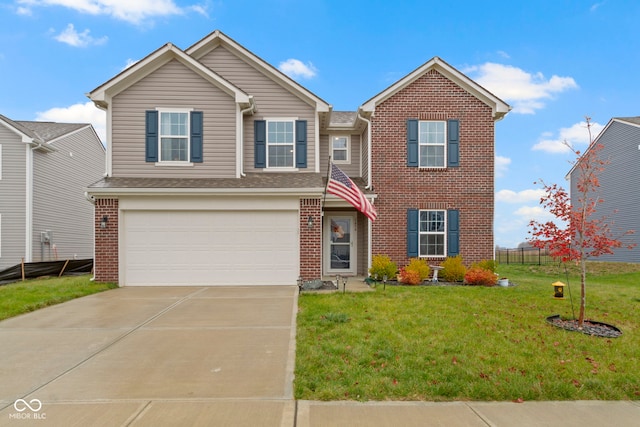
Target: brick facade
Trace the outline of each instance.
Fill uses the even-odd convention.
[[[300,239],[300,276],[305,280],[319,279],[322,275],[322,227],[321,204],[321,199],[318,198],[300,199],[300,215],[299,219]],[[310,228],[308,223],[310,215],[313,219],[313,224]]]
[[[118,273],[118,234],[119,224],[118,209],[119,203],[118,199],[96,199],[95,208],[95,257],[94,264],[95,280],[98,282],[113,282],[118,283],[119,278]],[[101,223],[105,215],[107,218],[106,228],[101,228]]]
[[[400,267],[408,264],[407,249],[407,209],[458,209],[460,216],[460,252],[466,264],[493,257],[494,167],[494,122],[491,108],[435,70],[431,70],[377,106],[372,121],[372,184],[378,196],[375,203],[379,218],[373,223],[372,254],[387,254]],[[460,166],[442,169],[407,167],[407,119],[432,120],[458,119],[460,124]],[[429,262],[442,261],[442,257]]]

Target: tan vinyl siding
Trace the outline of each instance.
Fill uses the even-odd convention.
[[[112,103],[112,169],[114,177],[212,178],[227,178],[236,176],[236,104],[233,98],[174,59],[115,97]],[[157,166],[153,163],[145,161],[145,111],[159,108],[191,108],[195,111],[203,111],[203,163],[196,163],[192,166],[180,167]]]
[[[201,62],[247,93],[253,96],[258,109],[253,116],[247,115],[244,119],[244,171],[255,171],[254,166],[254,120],[273,118],[296,118],[302,120],[307,120],[307,168],[300,171],[315,172],[315,139],[316,119],[315,108],[294,95],[286,89],[259,71],[240,59],[223,47],[218,47],[200,59]]]
[[[29,146],[22,142],[19,136],[0,124],[0,146],[2,146],[1,160],[2,174],[0,181],[0,270],[20,263],[25,254],[26,201],[26,154]]]
[[[94,206],[84,197],[85,187],[101,179],[104,173],[104,150],[91,128],[88,127],[52,142],[51,146],[58,151],[52,152],[34,151],[32,257],[33,262],[55,260],[93,258],[94,240],[93,222],[94,214]],[[50,230],[52,234],[52,244],[41,244],[41,231]]]
[[[342,171],[352,178],[361,176],[361,147],[360,135],[350,135],[348,131],[343,133],[335,132],[328,135],[320,135],[320,158],[321,172],[323,176],[327,176],[327,168],[329,156],[331,155],[330,144],[330,136],[348,136],[350,139],[350,164],[340,163],[336,164]]]

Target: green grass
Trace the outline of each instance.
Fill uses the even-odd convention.
[[[0,286],[0,320],[15,316],[41,308],[117,287],[115,284],[95,283],[90,281],[91,275],[83,275],[81,276],[65,276],[58,278],[37,279]]]
[[[629,265],[592,263],[587,285],[587,318],[613,324],[622,330],[623,336],[613,339],[601,338],[555,328],[545,322],[546,317],[555,314],[572,318],[568,289],[564,300],[554,300],[551,283],[560,280],[567,283],[564,271],[556,266],[500,265],[498,272],[518,285],[514,287],[388,287],[368,293],[301,294],[299,301],[295,393],[297,399],[322,400],[419,400],[440,401],[463,400],[623,400],[640,398],[640,328],[638,324],[640,309],[640,265]],[[571,268],[569,282],[577,316],[580,290],[577,270]]]

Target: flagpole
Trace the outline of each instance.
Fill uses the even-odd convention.
[[[326,200],[327,190],[328,185],[330,177],[331,161],[331,156],[329,156],[328,159],[327,175],[327,179],[323,195],[323,199],[321,209],[321,215],[325,214],[324,213],[324,208]]]

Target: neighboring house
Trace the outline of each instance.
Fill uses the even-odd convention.
[[[94,207],[86,201],[84,192],[87,186],[103,177],[105,160],[105,149],[91,125],[27,121],[14,121],[0,115],[0,270],[20,263],[23,258],[25,262],[93,258],[94,246]]]
[[[612,118],[596,138],[591,146],[598,144],[603,145],[598,157],[610,162],[599,175],[600,190],[598,195],[602,200],[598,205],[594,218],[607,217],[612,224],[612,233],[624,243],[624,247],[615,249],[613,255],[602,255],[596,259],[600,261],[610,261],[640,263],[640,190],[640,134],[640,116],[638,117]],[[570,181],[570,194],[572,198],[578,195],[576,186],[578,181],[579,168],[574,166],[566,176]],[[619,237],[628,230],[635,230],[634,234]],[[632,249],[625,247],[634,242],[637,246]]]
[[[508,105],[437,57],[429,61],[352,112],[332,112],[332,106],[218,30],[184,51],[168,43],[88,94],[95,104],[107,112],[107,177],[88,188],[96,203],[96,225],[104,220],[105,228],[96,227],[96,281],[115,281],[122,285],[251,285],[288,284],[335,275],[366,275],[373,255],[386,253],[401,266],[417,255],[437,264],[448,255],[461,253],[467,262],[493,258],[494,154],[494,123],[509,111]],[[330,155],[336,165],[352,179],[377,208],[378,219],[374,223],[341,198],[324,194]]]

